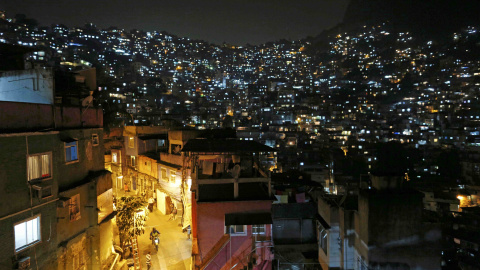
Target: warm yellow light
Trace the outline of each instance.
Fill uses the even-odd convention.
[[[465,198],[464,196],[460,195],[459,196],[458,194],[457,199],[462,200],[466,199]]]

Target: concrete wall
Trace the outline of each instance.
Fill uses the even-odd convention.
[[[147,175],[156,179],[157,179],[158,175],[158,168],[156,160],[150,158],[139,154],[138,159],[138,165],[137,167],[139,172]]]
[[[0,255],[0,265],[10,265],[22,257],[31,256],[31,269],[51,269],[56,269],[59,265],[59,256],[70,242],[74,244],[73,238],[81,235],[85,235],[88,227],[97,225],[98,219],[96,209],[97,192],[111,190],[111,180],[109,175],[101,174],[104,167],[103,129],[90,129],[4,134],[0,134],[0,199],[0,233],[2,237],[2,251]],[[35,182],[35,186],[51,186],[53,195],[43,198],[39,198],[36,191],[31,189],[27,179],[27,154],[37,154],[47,152],[52,154],[51,173],[52,177]],[[16,254],[14,244],[14,224],[22,221],[36,214],[40,214],[41,242]],[[68,202],[63,208],[65,200],[58,200],[59,193],[64,197],[70,197],[76,194],[80,194],[80,219],[73,221],[69,220]],[[78,161],[66,163],[64,141],[68,138],[73,138],[77,140]],[[98,134],[99,145],[92,145],[92,134]],[[89,241],[87,247],[92,247]],[[89,172],[96,172],[96,175]]]
[[[167,194],[157,189],[156,191],[157,193],[157,209],[160,210],[161,213],[165,215],[168,214],[167,211],[166,198]]]
[[[52,152],[52,159],[53,163],[52,170],[52,176],[55,178],[59,176],[59,171],[57,165],[59,161],[53,153],[58,153],[62,150],[57,139],[58,132],[50,132],[45,134],[37,133],[24,134],[15,136],[14,135],[0,134],[0,195],[0,218],[25,209],[32,205],[36,206],[51,200],[51,198],[39,199],[36,198],[30,201],[30,194],[34,195],[30,190],[27,178],[27,153],[33,154],[38,153]],[[57,183],[51,178],[42,182],[45,184],[51,184],[53,196],[56,197],[58,188]]]
[[[62,128],[81,128],[86,127],[90,128],[99,127],[103,127],[103,113],[101,109],[97,108],[88,108],[87,110],[77,107],[54,107],[51,105],[26,103],[10,102],[0,101],[0,126],[3,131],[28,131],[53,128],[59,129]]]
[[[78,194],[80,198],[80,205],[79,209],[80,213],[80,218],[77,220],[71,220],[69,206],[73,202],[67,201],[65,208],[60,206],[57,210],[58,221],[57,238],[59,243],[71,241],[71,236],[84,232],[92,224],[97,224],[96,211],[96,204],[94,200],[92,202],[90,188],[95,186],[89,183],[61,193],[59,195],[63,197],[70,198]]]
[[[113,224],[112,220],[109,220],[99,225],[98,229],[99,243],[99,253],[100,261],[102,265],[105,265],[108,259],[113,253],[112,249],[113,237]]]
[[[59,189],[64,190],[75,185],[80,182],[88,176],[90,172],[102,171],[104,168],[104,159],[103,136],[103,129],[85,129],[81,130],[69,130],[63,131],[59,134],[59,138],[75,138],[78,142],[78,162],[69,163],[65,163],[65,154],[63,141],[60,144],[60,150],[58,154],[60,160],[58,164],[59,174],[59,179],[63,180],[59,182]],[[99,136],[100,144],[95,147],[92,143],[92,134],[96,134]]]
[[[53,72],[49,69],[30,69],[28,70],[21,70],[9,71],[0,73],[0,97],[0,101],[5,101],[42,104],[53,104]]]
[[[143,154],[149,152],[156,151],[158,147],[157,146],[158,140],[156,139],[151,139],[149,140],[139,140],[138,147],[139,147],[138,152],[139,154]]]
[[[0,233],[2,241],[2,245],[0,245],[0,269],[15,269],[17,261],[26,257],[30,257],[30,269],[44,269],[56,269],[56,233],[57,228],[56,209],[56,201],[51,201],[50,203],[36,208],[31,211],[26,211],[10,217],[3,216],[0,220]],[[40,221],[41,225],[40,229],[41,233],[41,242],[23,250],[17,253],[15,251],[14,224],[20,222],[38,214],[40,215]]]
[[[440,244],[441,232],[437,225],[422,222],[423,194],[412,190],[398,189],[397,190],[369,191],[360,193],[359,200],[359,210],[356,216],[355,227],[359,234],[359,238],[355,246],[357,252],[370,267],[393,267],[392,269],[426,269],[440,269],[440,253],[437,248]]]
[[[138,150],[138,145],[139,141],[138,137],[134,136],[126,136],[124,137],[125,153],[128,156],[138,156],[139,151]],[[129,138],[132,137],[134,138],[134,141],[133,148],[129,146]],[[129,163],[131,162],[127,161],[127,165],[131,164]]]

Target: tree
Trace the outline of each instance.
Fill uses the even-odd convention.
[[[119,230],[120,238],[120,243],[123,250],[128,241],[133,238],[144,233],[145,229],[144,225],[148,211],[144,210],[145,211],[145,215],[138,214],[146,207],[146,201],[141,197],[133,197],[122,197],[117,200],[117,207],[116,222]]]

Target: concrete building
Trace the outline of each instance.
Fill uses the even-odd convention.
[[[2,251],[0,257],[1,268],[16,269],[101,269],[113,263],[116,256],[113,252],[113,231],[112,227],[113,207],[110,174],[104,170],[103,127],[102,109],[93,108],[57,106],[53,104],[53,72],[47,69],[38,70],[18,70],[0,73],[3,89],[13,89],[7,98],[0,98],[0,148],[3,152],[0,156],[1,185],[0,194],[0,226],[2,230]],[[15,91],[19,78],[24,78],[21,91]],[[36,78],[41,79],[38,84]]]
[[[259,165],[258,155],[263,152],[271,152],[275,150],[254,141],[243,141],[232,139],[190,139],[181,151],[185,153],[186,164],[191,171],[192,211],[193,260],[195,269],[242,269],[247,266],[253,269],[267,269],[271,266],[273,255],[271,250],[272,246],[271,227],[272,222],[271,211],[272,200],[270,178]]]
[[[341,196],[331,195],[323,195],[318,197],[318,211],[325,224],[318,224],[319,246],[319,259],[323,269],[441,269],[441,241],[442,233],[438,224],[425,218],[423,207],[423,193],[403,186],[402,176],[384,175],[371,175],[372,187],[360,190],[358,195],[353,195],[348,192]]]

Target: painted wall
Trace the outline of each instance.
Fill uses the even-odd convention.
[[[8,218],[2,217],[0,220],[0,233],[2,241],[2,245],[0,245],[0,269],[15,269],[17,261],[26,257],[30,257],[30,269],[34,269],[38,266],[39,269],[56,269],[56,233],[57,228],[56,209],[56,202],[52,202],[41,207],[36,208],[31,211],[27,211]],[[40,229],[41,233],[41,242],[23,250],[17,253],[15,251],[14,224],[20,222],[38,214],[40,214],[40,219],[41,225]]]
[[[156,191],[157,193],[157,209],[160,210],[161,213],[165,215],[169,213],[167,213],[166,201],[166,197],[167,195],[163,192],[157,189]]]
[[[271,206],[271,201],[247,201],[245,202],[230,202],[208,203],[197,203],[196,206],[197,229],[199,249],[202,255],[200,256],[205,256],[215,245],[222,237],[225,233],[225,214],[230,213],[259,212],[270,212]],[[251,232],[251,230],[247,236],[238,236],[232,237],[232,252],[236,251],[248,237]]]
[[[21,70],[9,71],[0,73],[0,97],[0,101],[5,101],[29,103],[49,104],[53,104],[53,72],[49,69],[31,69],[27,70]]]
[[[58,265],[57,258],[58,244],[69,240],[76,235],[83,234],[89,226],[97,224],[98,218],[96,211],[96,198],[97,193],[111,188],[111,181],[105,181],[110,175],[103,175],[98,181],[97,191],[94,183],[81,185],[97,177],[89,172],[101,173],[104,167],[103,152],[103,129],[89,129],[45,132],[5,134],[0,134],[0,232],[3,243],[0,258],[0,265],[11,265],[15,261],[25,256],[37,257],[31,268],[35,270],[38,263],[39,269],[56,269]],[[51,177],[34,184],[41,186],[51,186],[53,195],[43,198],[38,198],[36,190],[31,190],[27,178],[27,154],[45,153],[49,151],[52,155]],[[23,221],[33,215],[40,214],[41,243],[15,254],[14,224]],[[62,203],[57,200],[60,189],[65,197],[70,197],[76,194],[80,194],[80,219],[72,221],[69,220],[68,202],[66,208],[57,206]],[[65,156],[64,138],[74,138],[78,140],[78,161],[66,164]],[[98,134],[99,145],[92,144],[92,134]],[[27,211],[32,205],[34,211]],[[60,250],[64,247],[60,245]]]
[[[125,154],[128,156],[138,156],[138,137],[134,136],[125,136],[124,139],[125,150]],[[130,147],[129,142],[129,138],[132,137],[134,138],[134,142],[133,147]],[[127,160],[127,165],[130,164]]]
[[[54,128],[86,128],[103,127],[103,111],[99,108],[88,108],[87,110],[77,107],[53,107],[50,105],[0,101],[0,126],[2,130],[15,131],[17,130],[24,131]]]

